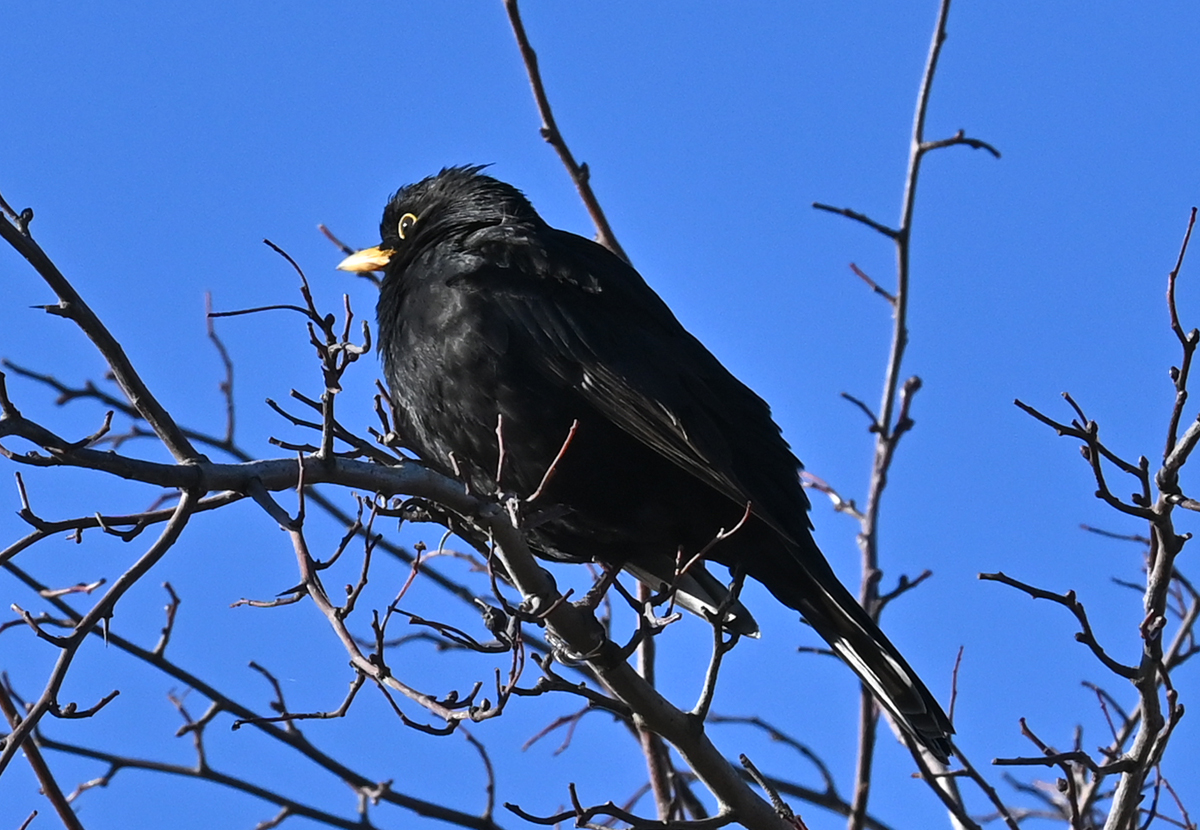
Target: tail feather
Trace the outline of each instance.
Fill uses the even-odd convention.
[[[675,598],[677,604],[700,617],[709,619],[727,599],[729,590],[700,563],[696,563],[682,578],[674,574],[675,562],[664,559],[660,562],[646,560],[635,564],[626,562],[622,568],[653,590],[659,591],[674,583],[677,592]],[[760,636],[758,624],[747,608],[739,601],[734,601],[725,613],[724,626],[727,630],[742,635],[756,638]]]
[[[954,731],[948,719],[931,694],[913,671],[882,648],[864,648],[847,637],[825,636],[831,647],[855,672],[896,724],[915,738],[944,764],[953,750],[950,738]]]
[[[806,557],[801,564],[802,578],[791,575],[786,580],[763,579],[764,584],[783,602],[799,611],[816,631],[855,672],[896,724],[945,764],[954,750],[950,737],[954,732],[952,724],[932,694],[876,624],[834,575],[818,551],[819,565],[811,566],[812,560]]]

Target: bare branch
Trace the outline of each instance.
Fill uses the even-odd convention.
[[[894,295],[884,289],[856,265],[853,261],[849,266],[854,274],[858,276],[876,293],[883,297],[894,307],[896,300]]]
[[[51,804],[65,827],[69,830],[84,830],[82,825],[42,756],[36,741],[27,741],[24,746],[25,756],[39,783],[41,792]],[[9,724],[10,734],[16,730],[22,719],[10,696],[6,676],[0,683],[0,710]]]
[[[28,220],[15,222],[7,218],[0,222],[0,236],[29,262],[59,298],[59,304],[43,307],[47,312],[71,319],[95,344],[111,368],[113,376],[133,407],[152,428],[175,458],[182,462],[191,462],[204,458],[194,448],[176,423],[153,395],[137,373],[122,347],[28,232]]]
[[[226,426],[224,438],[226,444],[232,444],[234,440],[235,428],[235,410],[233,394],[233,380],[234,368],[232,360],[223,342],[217,334],[214,326],[212,314],[212,298],[211,293],[206,292],[205,297],[206,319],[207,334],[217,351],[225,371],[225,377],[220,383],[219,388],[225,400],[226,408]]]
[[[1176,396],[1169,422],[1167,438],[1163,456],[1164,460],[1174,451],[1176,444],[1176,436],[1182,413],[1188,397],[1187,387],[1192,359],[1198,342],[1200,342],[1200,332],[1194,330],[1185,334],[1179,320],[1176,301],[1176,285],[1197,216],[1197,210],[1194,206],[1191,211],[1176,263],[1168,276],[1167,300],[1171,329],[1179,341],[1183,351],[1182,361],[1179,368],[1172,367],[1171,375],[1176,388]]]
[[[825,785],[825,794],[841,800],[832,774],[825,762],[807,745],[799,741],[778,729],[757,716],[742,717],[711,715],[707,718],[710,723],[716,723],[745,724],[753,726],[767,733],[771,740],[779,742],[793,749],[815,766]]]
[[[0,758],[0,773],[4,770],[37,725],[43,715],[57,705],[57,696],[75,655],[92,628],[110,617],[117,602],[171,547],[179,537],[191,516],[197,496],[187,489],[182,495],[173,515],[160,536],[141,558],[115,581],[113,585],[88,613],[82,617],[69,637],[62,639],[61,652],[43,693],[30,709],[25,718],[9,735]]]
[[[114,632],[107,632],[107,643],[152,666],[178,682],[213,701],[212,708],[196,724],[204,724],[220,711],[227,711],[249,723],[258,730],[293,750],[318,767],[325,769],[359,791],[373,790],[379,800],[410,810],[417,814],[476,830],[498,830],[494,822],[397,791],[388,787],[380,788],[377,783],[321,752],[296,732],[285,730],[272,723],[258,721],[258,714],[163,656],[141,647]],[[120,756],[108,756],[58,743],[42,737],[41,745],[103,760],[122,758],[131,767],[137,767],[138,763]],[[8,563],[4,569],[33,590],[40,592],[44,587],[14,564]],[[68,620],[67,624],[76,626],[84,618],[59,599],[50,599],[50,603]],[[89,633],[97,637],[106,636],[94,626]],[[188,774],[194,774],[194,768],[178,768],[189,770]],[[166,773],[175,770],[163,768]]]
[[[590,186],[590,172],[586,164],[577,163],[556,124],[540,73],[537,56],[529,41],[521,18],[517,0],[504,0],[505,7],[532,89],[542,123],[541,135],[555,150],[575,185],[584,204],[597,230],[597,240],[624,260],[629,261],[628,257],[618,242],[601,207]]]
[[[999,572],[997,573],[979,573],[978,578],[982,580],[1000,582],[1023,591],[1033,598],[1049,600],[1065,607],[1075,615],[1081,627],[1081,631],[1076,635],[1076,639],[1090,648],[1098,659],[1110,670],[1122,677],[1129,679],[1135,678],[1139,672],[1136,668],[1122,664],[1109,656],[1096,640],[1083,605],[1077,599],[1073,590],[1063,594],[1058,594],[1031,586]]]
[[[894,240],[900,236],[900,231],[889,227],[872,219],[864,214],[847,207],[841,208],[818,202],[812,202],[812,208],[840,215],[861,223],[877,231],[887,237]],[[895,299],[893,295],[892,301],[895,306]]]

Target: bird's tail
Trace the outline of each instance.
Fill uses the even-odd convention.
[[[742,635],[756,638],[760,636],[758,624],[747,608],[739,601],[727,602],[729,590],[700,563],[694,564],[684,576],[674,575],[675,563],[664,558],[660,563],[646,559],[637,563],[624,563],[624,569],[652,590],[659,591],[674,583],[676,590],[675,600],[679,606],[704,619],[711,619],[722,605],[728,605],[723,625],[726,630]]]
[[[950,737],[954,732],[952,724],[932,694],[876,624],[835,576],[813,542],[814,555],[797,556],[803,576],[792,573],[788,578],[769,578],[761,580],[783,603],[799,611],[838,656],[850,666],[898,726],[914,738],[944,764],[953,750]]]

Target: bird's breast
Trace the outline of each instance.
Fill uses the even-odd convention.
[[[464,478],[476,492],[492,492],[497,488],[532,491],[562,444],[573,421],[581,417],[577,399],[563,381],[547,377],[534,362],[513,323],[484,294],[464,284],[435,286],[428,283],[407,294],[396,308],[385,308],[387,298],[380,296],[380,348],[401,437],[419,456],[444,472]],[[503,444],[505,459],[499,484],[496,479]]]

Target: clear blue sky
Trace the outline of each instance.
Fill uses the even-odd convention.
[[[1082,533],[1080,522],[1131,534],[1145,529],[1103,507],[1075,447],[1016,410],[1014,396],[1067,419],[1058,392],[1070,390],[1123,455],[1160,454],[1172,392],[1166,368],[1179,359],[1162,298],[1190,207],[1200,198],[1200,7],[1189,3],[960,3],[954,8],[928,123],[930,138],[964,130],[999,147],[1004,159],[957,147],[929,157],[921,183],[913,242],[911,344],[906,369],[925,381],[895,467],[883,517],[884,585],[929,567],[935,578],[887,610],[884,627],[944,701],[958,647],[965,646],[956,717],[961,745],[977,763],[1033,751],[1016,724],[1023,715],[1045,740],[1066,748],[1078,722],[1088,749],[1107,742],[1107,726],[1083,680],[1105,683],[1126,704],[1134,697],[1077,643],[1068,613],[975,577],[996,569],[1056,591],[1077,590],[1111,652],[1134,663],[1141,598],[1110,579],[1140,579],[1138,548]],[[205,338],[203,292],[225,309],[295,301],[294,273],[259,241],[268,236],[301,262],[328,310],[348,291],[358,312],[371,318],[372,288],[332,269],[340,254],[314,230],[322,221],[352,244],[374,243],[382,205],[394,189],[452,163],[482,162],[524,190],[552,224],[591,235],[591,226],[556,157],[537,135],[537,118],[501,3],[8,3],[0,12],[0,192],[17,207],[34,207],[34,234],[119,337],[159,397],[188,427],[221,429],[220,364]],[[808,469],[861,499],[872,451],[863,416],[838,394],[877,401],[889,334],[888,308],[847,269],[853,261],[886,286],[893,276],[892,246],[874,232],[808,207],[820,200],[897,221],[914,97],[936,9],[928,3],[526,3],[524,13],[559,120],[632,260],[696,335],[766,399]],[[119,607],[113,630],[151,645],[161,624],[161,581],[170,580],[184,599],[173,655],[264,710],[269,691],[245,663],[255,658],[280,675],[294,710],[333,708],[350,678],[337,643],[309,605],[265,612],[226,607],[241,596],[268,597],[298,581],[287,540],[253,507],[196,520],[187,540]],[[849,790],[857,684],[847,669],[793,650],[813,637],[762,592],[751,592],[765,636],[734,651],[714,710],[726,714],[760,713],[821,751]],[[582,724],[573,749],[553,759],[553,741],[519,754],[519,743],[575,702],[518,702],[521,712],[475,729],[500,765],[500,797],[546,813],[565,800],[567,781],[590,781],[584,799],[622,801],[643,776],[636,746],[596,714]],[[483,804],[480,764],[461,738],[433,739],[403,729],[369,691],[349,722],[308,726],[309,737],[399,788],[476,811]],[[166,681],[92,642],[63,694],[85,705],[115,687],[123,695],[92,722],[47,722],[54,737],[188,763]],[[297,319],[283,314],[219,322],[236,363],[240,442],[256,454],[276,455],[268,436],[298,438],[261,403],[294,387],[319,395],[320,378]],[[174,827],[250,827],[274,810],[214,787],[125,771],[80,802],[90,830],[171,822]],[[103,373],[92,346],[65,322],[29,308],[52,298],[22,260],[1,251],[0,354],[76,383]],[[342,786],[222,719],[210,729],[209,761],[350,816],[354,801]],[[156,493],[70,472],[33,470],[26,477],[36,509],[48,518],[143,509]],[[83,547],[55,541],[21,555],[23,567],[62,584],[115,576],[142,549],[92,537]],[[874,811],[896,826],[942,826],[943,814],[884,734]],[[53,655],[24,629],[0,634],[0,665],[27,696],[39,692]],[[689,620],[665,659],[664,690],[690,706],[708,632]],[[818,787],[813,770],[756,734],[713,726],[723,749],[750,754],[762,768]],[[94,405],[59,411],[44,388],[13,380],[17,406],[74,436],[92,431],[103,413]],[[434,688],[467,685],[489,668],[414,645],[403,669]],[[855,526],[818,498],[813,515],[820,543],[839,572],[856,584]],[[1195,815],[1200,807],[1193,765],[1200,738],[1194,714],[1178,728],[1164,769]],[[27,767],[16,763],[0,781],[0,827],[15,827],[40,801]],[[363,363],[343,400],[348,422],[367,425],[375,363]],[[1180,288],[1184,326],[1200,325],[1200,268],[1194,257]],[[22,533],[15,487],[0,488],[0,530],[7,541]],[[50,754],[64,785],[96,776],[103,767]],[[38,609],[37,599],[0,576],[0,600]],[[373,813],[382,826],[434,826],[392,809]],[[1191,708],[1200,670],[1190,664],[1174,680]],[[803,812],[813,830],[843,823],[811,806]],[[420,585],[412,601],[436,614],[439,592]],[[436,530],[403,532],[435,543]]]

